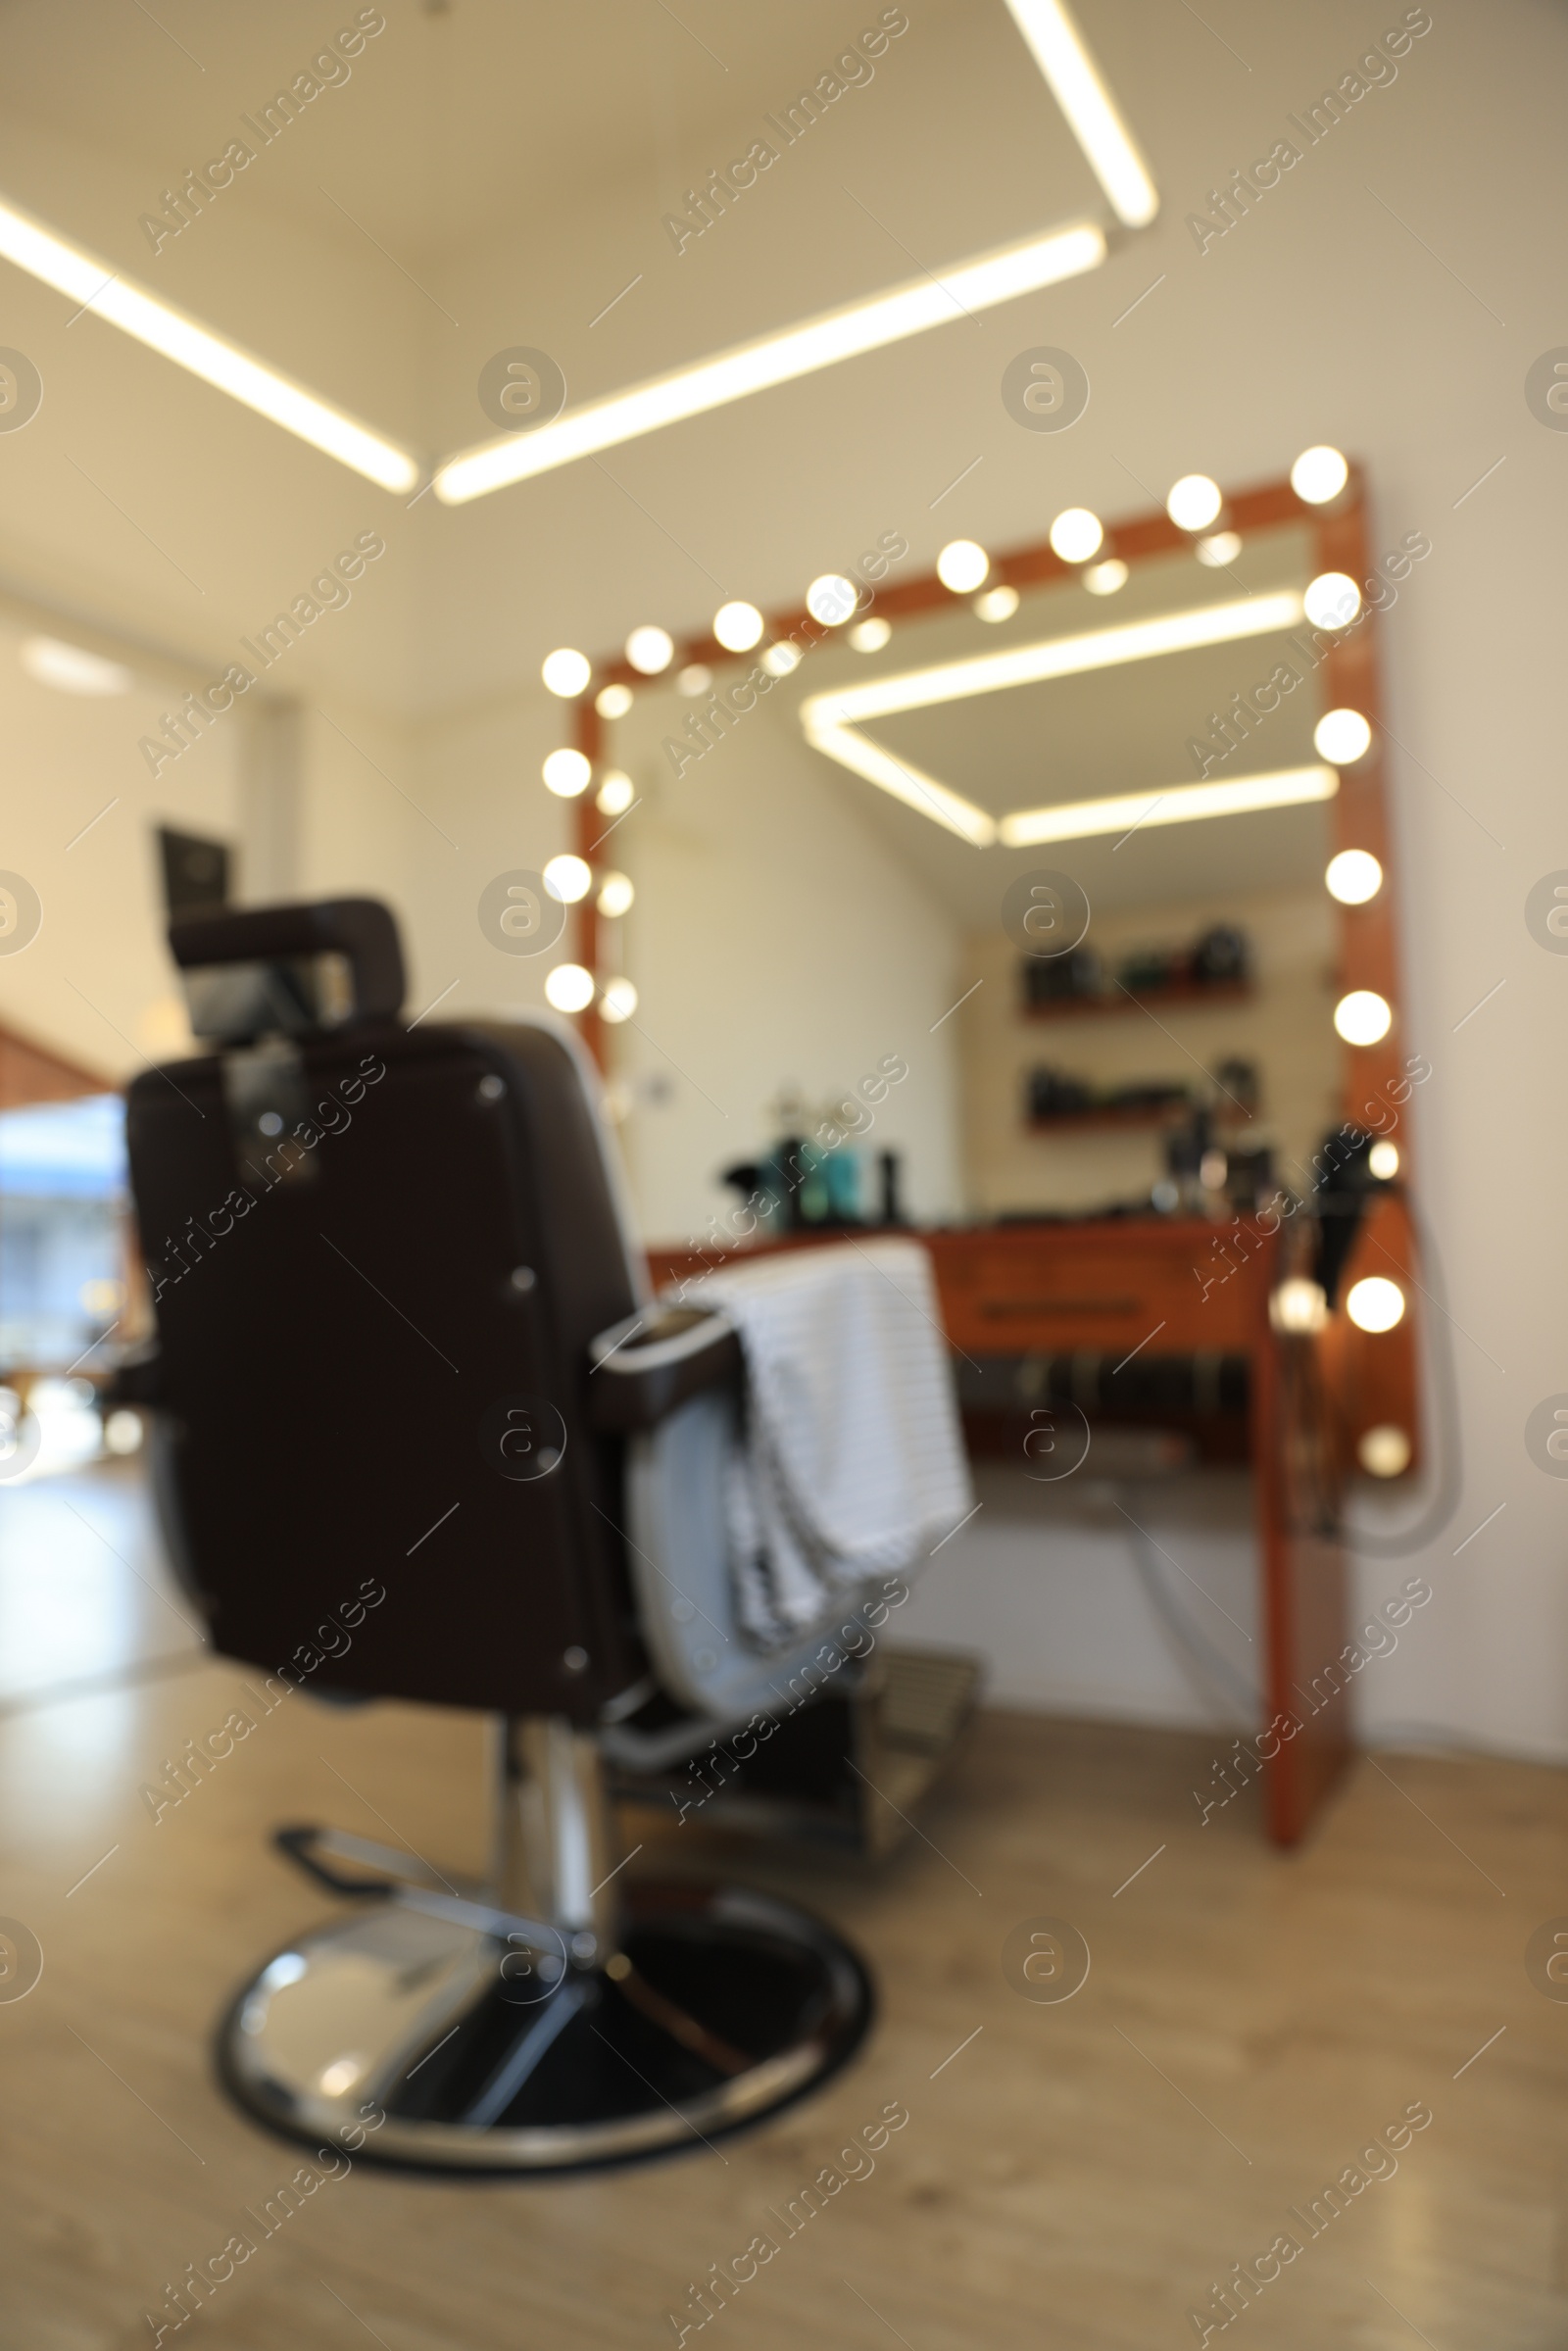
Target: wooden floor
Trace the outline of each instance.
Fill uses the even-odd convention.
[[[726,1859],[835,1918],[875,1966],[883,2012],[864,2054],[821,2095],[754,2135],[640,2170],[527,2185],[402,2179],[356,2164],[264,2240],[199,2318],[209,2351],[502,2351],[674,2343],[692,2280],[734,2258],[805,2185],[894,2099],[910,2117],[864,2177],[849,2180],[703,2331],[736,2351],[798,2351],[802,2342],[913,2351],[1180,2346],[1212,2283],[1289,2231],[1303,2248],[1228,2332],[1258,2350],[1557,2351],[1568,2337],[1568,2011],[1532,1988],[1522,1959],[1531,1931],[1568,1906],[1568,1778],[1546,1769],[1401,1754],[1363,1760],[1309,1849],[1283,1859],[1260,1843],[1250,1798],[1199,1820],[1213,1748],[1192,1738],[991,1714],[912,1847],[877,1872]],[[163,1580],[135,1483],[119,1471],[0,1492],[0,1911],[36,1935],[45,1958],[36,1989],[0,2009],[0,2344],[8,2351],[122,2351],[153,2342],[167,2286],[219,2251],[292,2173],[298,2156],[240,2118],[213,2083],[209,2033],[237,1982],[324,1904],[268,1846],[277,1821],[323,1818],[472,1868],[477,1860],[481,1730],[466,1717],[386,1705],[348,1714],[291,1697],[179,1808],[154,1823],[137,1790],[187,1739],[220,1725],[238,1692],[238,1671],[201,1659]],[[1043,1913],[1072,1920],[1092,1948],[1091,1977],[1069,2003],[1035,2005],[1005,1980],[1000,1955],[1011,1928]],[[1314,2239],[1293,2216],[1416,2102],[1434,2119]],[[635,1861],[701,1865],[691,1825]]]

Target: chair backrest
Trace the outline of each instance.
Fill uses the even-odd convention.
[[[647,1670],[630,1600],[620,1521],[620,1440],[590,1428],[588,1340],[646,1297],[646,1278],[619,1200],[591,1070],[564,1026],[543,1020],[403,1027],[401,959],[390,915],[368,901],[195,917],[172,927],[171,944],[192,986],[193,1019],[221,1049],[137,1077],[128,1092],[127,1134],[132,1186],[157,1320],[158,1489],[172,1552],[221,1651],[312,1686],[588,1721]]]

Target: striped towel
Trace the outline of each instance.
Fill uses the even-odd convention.
[[[713,1271],[704,1291],[739,1331],[747,1367],[747,1426],[728,1469],[726,1508],[738,1623],[743,1636],[764,1650],[794,1641],[837,1610],[872,1575],[908,1575],[974,1505],[928,1253],[910,1240],[881,1240],[807,1250],[787,1250]]]

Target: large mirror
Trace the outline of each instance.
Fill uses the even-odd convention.
[[[837,625],[806,625],[602,692],[600,811],[584,810],[592,861],[625,874],[635,895],[625,916],[597,924],[599,962],[636,992],[610,1053],[647,1232],[671,1242],[722,1220],[726,1170],[762,1167],[792,1139],[851,1155],[803,1195],[814,1218],[876,1220],[890,1201],[918,1221],[1242,1211],[1320,1182],[1323,1140],[1395,1064],[1367,621],[1389,587],[1353,562],[1354,481],[1316,506],[1285,486],[1234,499],[1200,529],[1158,517],[1107,535],[1091,516],[1058,519],[1056,544],[999,558],[950,549],[943,581],[908,582],[883,548],[845,571]],[[909,1064],[906,1079],[876,1084],[887,1055]],[[831,580],[812,593],[819,613],[836,618]]]

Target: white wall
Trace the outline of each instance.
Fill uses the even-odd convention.
[[[452,1004],[523,1001],[535,974],[492,969],[472,915],[485,873],[566,842],[536,776],[552,714],[532,698],[494,717],[554,642],[615,645],[633,619],[699,628],[723,593],[781,603],[886,526],[905,530],[920,566],[953,535],[1003,546],[1038,536],[1062,505],[1134,513],[1194,467],[1237,484],[1275,476],[1307,442],[1334,440],[1368,465],[1379,548],[1421,528],[1434,546],[1381,624],[1406,959],[1404,1037],[1435,1068],[1413,1104],[1421,1195],[1446,1272],[1461,1404],[1465,1491],[1451,1526],[1413,1561],[1437,1592],[1398,1651],[1357,1685],[1366,1727],[1420,1721],[1514,1752],[1568,1756],[1568,1486],[1543,1476],[1523,1450],[1530,1407],[1568,1386],[1560,1172],[1568,1159],[1568,1103],[1560,1069],[1568,964],[1531,941],[1522,906],[1537,876],[1566,866],[1558,704],[1568,435],[1543,429],[1522,398],[1530,362],[1565,339],[1560,297],[1568,171],[1560,131],[1568,28],[1543,0],[1443,10],[1399,66],[1235,228],[1200,252],[1185,222],[1221,178],[1288,134],[1286,119],[1349,71],[1382,19],[1341,0],[1295,12],[1150,10],[1146,0],[1080,0],[1083,24],[1151,158],[1166,209],[1098,273],[452,514],[402,510],[88,319],[8,272],[16,343],[37,350],[51,391],[37,422],[0,453],[0,499],[19,573],[204,648],[226,647],[368,520],[391,526],[377,582],[299,649],[299,691],[336,712],[376,707],[388,738],[427,715],[406,771],[376,755],[461,846],[452,853],[404,811],[392,833],[369,782],[322,759],[309,787],[307,878],[404,884],[419,990],[462,980]],[[657,254],[667,186],[608,139],[551,205],[500,229],[510,268],[479,247],[434,284],[464,327],[453,331],[342,230],[309,237],[265,206],[203,222],[175,292],[278,359],[398,428],[425,365],[441,442],[473,429],[476,365],[501,343],[557,337],[575,391],[703,351],[1052,217],[1087,177],[1062,171],[1045,100],[1001,7],[922,11],[877,79],[741,214],[681,258]],[[1020,1690],[1034,1642],[1049,1703],[1156,1711],[1142,1605],[1094,1531],[1072,1592],[1004,1541],[963,1587],[967,1630]],[[42,130],[12,144],[11,191],[128,263],[150,164],[101,147],[87,157]],[[1090,409],[1068,434],[1021,432],[997,395],[1006,361],[1042,341],[1073,350],[1092,377]],[[24,1020],[39,976],[116,964],[114,864],[79,906],[80,955],[0,970],[0,992]],[[733,150],[726,125],[696,126],[680,83],[669,175]],[[752,1082],[727,1045],[712,1093],[747,1113]],[[71,465],[79,459],[169,551],[150,549]],[[38,999],[37,1025],[86,1053],[90,1032]],[[46,810],[18,814],[16,838],[63,856]],[[647,287],[594,328],[593,309],[641,269]],[[703,1179],[723,1152],[736,1112],[686,1163]],[[736,953],[731,865],[716,935]],[[1386,1567],[1359,1571],[1369,1603],[1386,1596]],[[125,1002],[144,986],[130,936]],[[374,96],[368,69],[342,104]],[[1063,1557],[1059,1530],[1032,1557]]]

